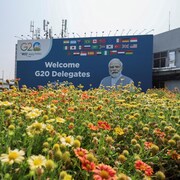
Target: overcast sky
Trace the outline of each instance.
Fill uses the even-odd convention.
[[[24,39],[29,36],[26,35],[31,35],[30,30],[30,22],[34,21],[35,29],[40,28],[41,30],[41,36],[43,36],[43,19],[50,21],[49,27],[52,27],[53,33],[59,35],[61,31],[62,19],[67,19],[67,24],[69,35],[69,37],[73,37],[73,32],[77,38],[77,34],[84,38],[84,33],[86,33],[86,37],[91,35],[92,31],[92,36],[96,36],[96,32],[98,32],[98,36],[102,36],[102,31],[104,31],[104,36],[109,35],[107,34],[114,35],[117,31],[116,35],[120,35],[144,34],[150,32],[150,34],[158,34],[167,31],[170,29],[180,28],[180,0],[29,0],[0,0],[0,32],[1,36],[0,41],[0,79],[3,75],[5,80],[14,78],[15,60],[15,45],[18,39],[16,36],[21,37],[22,34]],[[154,31],[150,30],[154,29]]]

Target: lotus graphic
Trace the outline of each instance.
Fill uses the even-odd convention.
[[[36,51],[40,51],[41,50],[41,46],[39,42],[35,42],[33,45],[33,50]]]

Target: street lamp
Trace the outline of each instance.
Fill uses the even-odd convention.
[[[127,36],[131,30],[130,28],[129,31],[127,32]]]
[[[14,36],[14,37],[19,39],[24,40],[23,38],[18,36]]]

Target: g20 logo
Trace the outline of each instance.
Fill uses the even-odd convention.
[[[23,43],[20,45],[20,49],[23,51],[40,51],[41,49],[41,44],[38,42],[33,42],[35,43],[29,42],[24,42],[26,43]]]

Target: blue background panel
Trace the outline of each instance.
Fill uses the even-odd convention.
[[[44,57],[38,60],[31,59],[27,59],[25,55],[21,60],[17,58],[17,78],[20,78],[20,85],[26,85],[29,87],[36,87],[39,85],[45,85],[49,82],[54,82],[58,80],[60,82],[66,81],[71,82],[75,85],[83,84],[86,90],[92,85],[92,87],[97,88],[103,78],[109,75],[108,68],[108,64],[110,60],[114,58],[118,58],[122,61],[123,65],[123,69],[122,74],[132,78],[136,86],[140,81],[143,92],[152,87],[152,68],[153,46],[153,35],[138,35],[140,36],[100,37],[82,38],[52,39],[52,46],[48,54]],[[54,64],[52,63],[58,64],[62,63],[64,66],[68,63],[73,63],[80,66],[77,68],[55,67],[45,66],[48,64]],[[41,42],[38,44],[38,40],[33,40],[34,44],[41,46]],[[21,53],[20,51],[18,48],[17,53]],[[39,50],[37,46],[35,50]],[[23,49],[23,53],[27,51]],[[59,73],[59,75],[54,75]],[[33,53],[33,50],[30,51]]]

